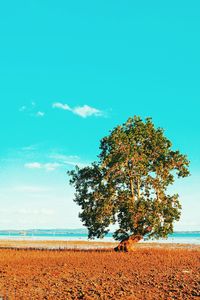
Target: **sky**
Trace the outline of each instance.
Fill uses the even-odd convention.
[[[150,116],[157,127],[164,128],[166,136],[172,141],[174,150],[178,149],[189,157],[191,177],[177,180],[171,191],[179,193],[182,206],[182,218],[175,226],[175,230],[200,230],[200,193],[199,189],[200,177],[200,126],[199,122],[200,106],[200,1],[162,1],[76,0],[72,1],[64,0],[10,0],[0,3],[0,189],[0,229],[61,228],[81,228],[82,224],[78,217],[79,208],[73,201],[74,190],[69,184],[69,179],[66,173],[76,165],[85,166],[96,160],[99,152],[99,142],[113,127],[126,121],[128,117],[138,115],[144,118]]]

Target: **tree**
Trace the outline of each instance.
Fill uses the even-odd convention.
[[[103,138],[100,143],[100,153],[98,161],[89,166],[82,168],[76,166],[75,170],[69,171],[70,179],[70,183],[74,186],[76,191],[74,200],[81,208],[80,218],[88,229],[88,237],[92,238],[96,237],[101,239],[109,230],[109,224],[117,224],[118,228],[114,234],[114,239],[121,240],[130,236],[138,235],[157,238],[164,237],[173,232],[173,225],[174,221],[178,221],[180,217],[181,207],[178,194],[168,194],[168,187],[173,184],[175,177],[185,177],[189,175],[189,162],[186,156],[177,151],[172,150],[172,144],[164,135],[163,129],[159,128],[156,129],[151,118],[146,118],[144,123],[140,117],[135,116],[134,118],[129,118],[126,123],[115,128],[111,131],[109,135]]]

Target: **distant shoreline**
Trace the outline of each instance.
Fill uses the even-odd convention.
[[[22,241],[26,240],[30,242],[37,241],[41,242],[45,240],[50,242],[55,241],[69,242],[70,241],[79,241],[88,242],[88,233],[86,229],[69,229],[38,229],[16,230],[0,230],[0,241],[10,240]],[[159,243],[166,244],[183,244],[200,245],[200,231],[175,231],[173,234],[169,235],[167,239],[152,240],[148,240],[144,239],[141,243],[161,244]],[[108,242],[114,243],[115,241],[113,238],[112,232],[110,232],[102,239],[94,239],[93,242],[103,242],[104,244]]]

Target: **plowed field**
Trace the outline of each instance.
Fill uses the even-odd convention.
[[[64,251],[34,250],[14,250],[0,249],[0,299],[7,299],[16,300],[23,299],[27,300],[32,299],[92,299],[145,299],[149,300],[154,299],[200,299],[200,285],[199,281],[200,261],[200,251],[196,250],[176,249],[137,249],[132,253],[116,253],[110,250],[106,251],[93,251],[95,250],[84,251],[62,250]]]

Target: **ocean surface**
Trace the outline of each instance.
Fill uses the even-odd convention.
[[[87,231],[84,229],[48,229],[44,230],[40,229],[32,229],[28,230],[0,230],[0,239],[17,240],[87,240]],[[178,231],[180,232],[175,232],[171,235],[169,235],[167,239],[151,240],[147,240],[142,242],[152,242],[175,243],[179,243],[200,244],[200,231]],[[112,233],[109,233],[105,238],[100,241],[114,241],[112,237]]]

